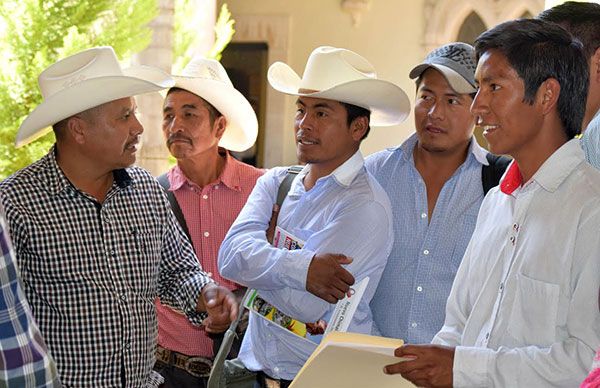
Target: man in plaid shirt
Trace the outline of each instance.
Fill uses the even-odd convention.
[[[192,323],[205,326],[207,331],[223,331],[237,314],[235,298],[226,288],[216,285],[201,268],[190,244],[176,221],[161,187],[147,171],[132,166],[143,129],[135,115],[136,107],[132,95],[160,90],[173,85],[171,77],[156,69],[142,67],[122,70],[111,47],[100,47],[84,51],[59,61],[41,73],[39,82],[44,100],[22,123],[17,136],[17,145],[22,145],[43,134],[48,125],[52,125],[57,142],[46,156],[0,183],[0,199],[5,208],[26,292],[34,315],[55,359],[62,383],[67,387],[138,387],[157,386],[161,379],[152,373],[157,332],[157,325],[154,301],[158,295],[162,302],[184,313]]]
[[[14,257],[14,253],[5,220],[3,211],[0,207],[0,334],[0,387],[61,387],[54,362],[50,356],[39,330],[33,319],[30,309],[20,284]]]

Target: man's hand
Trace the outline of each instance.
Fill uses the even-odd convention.
[[[387,374],[400,374],[405,378],[420,387],[452,387],[453,381],[453,372],[454,348],[434,345],[405,345],[395,350],[395,356],[411,359],[409,360],[385,366],[384,371]]]
[[[271,244],[273,243],[274,233],[275,233],[275,229],[277,225],[278,216],[280,209],[279,205],[275,204],[273,206],[272,213],[268,228],[266,232],[267,241]]]
[[[233,293],[224,287],[213,283],[209,283],[203,287],[197,306],[197,311],[206,311],[209,315],[203,322],[206,332],[211,333],[219,333],[227,330],[231,322],[237,318],[238,310],[238,304]]]
[[[330,303],[334,303],[344,298],[345,294],[349,292],[350,286],[354,284],[355,280],[351,273],[341,266],[343,265],[350,264],[352,259],[340,254],[318,254],[313,257],[308,269],[306,284],[306,290],[320,298]]]

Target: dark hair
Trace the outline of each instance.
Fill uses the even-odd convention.
[[[370,131],[370,116],[371,112],[368,109],[355,105],[349,103],[341,102],[342,106],[344,106],[346,110],[347,114],[347,122],[348,128],[356,118],[361,117],[366,117],[368,122],[367,129],[361,140],[364,140],[368,135]]]
[[[588,2],[579,2],[569,1],[562,4],[541,12],[536,18],[557,24],[569,31],[574,37],[582,42],[585,56],[588,60],[600,46],[600,4]]]
[[[523,81],[525,90],[523,101],[532,104],[536,93],[543,82],[550,78],[556,79],[560,85],[560,92],[557,105],[558,113],[568,139],[572,138],[581,132],[581,126],[585,111],[588,86],[589,72],[586,59],[583,53],[581,42],[573,39],[562,27],[552,23],[534,19],[519,19],[503,23],[483,33],[476,39],[475,46],[477,61],[486,52],[490,50],[496,50],[505,56],[511,66]]]
[[[209,118],[211,127],[213,125],[215,120],[223,115],[222,114],[222,113],[211,104],[203,98],[200,96],[198,96],[202,101],[207,109],[209,113]],[[167,96],[173,92],[179,92],[181,91],[193,94],[195,95],[195,93],[188,91],[188,90],[176,87],[173,87],[168,90],[167,95]]]

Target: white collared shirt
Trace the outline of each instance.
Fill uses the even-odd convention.
[[[445,325],[431,342],[456,347],[453,370],[455,387],[576,387],[584,379],[589,369],[595,350],[600,344],[600,314],[597,300],[600,283],[600,173],[586,163],[578,140],[571,140],[551,155],[529,181],[508,195],[500,191],[500,186],[491,190],[482,204],[475,230],[455,279],[447,305]]]
[[[354,258],[352,263],[345,266],[358,282],[366,277],[370,279],[347,331],[370,334],[374,325],[369,303],[375,292],[393,243],[392,209],[385,191],[365,169],[362,155],[358,151],[329,175],[319,178],[310,190],[305,189],[303,180],[311,165],[306,166],[294,180],[279,213],[278,226],[305,242],[303,249],[291,250],[272,247],[266,239],[265,231],[268,227],[279,186],[287,173],[287,168],[273,168],[259,179],[246,204],[229,231],[220,248],[218,264],[222,275],[239,283],[258,290],[260,296],[286,314],[303,322],[328,321],[335,306],[306,291],[307,270],[315,254],[338,253]],[[246,367],[252,370],[260,370],[275,378],[292,380],[317,346],[315,342],[306,341],[255,314],[251,314],[248,328],[243,341],[239,357]]]

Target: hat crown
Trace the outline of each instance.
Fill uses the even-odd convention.
[[[122,76],[123,72],[120,66],[113,48],[109,46],[104,46],[86,50],[56,62],[41,73],[38,78],[39,87],[43,98],[47,99],[62,90],[70,88],[85,80],[95,78],[110,76]]]
[[[182,71],[181,75],[185,77],[207,79],[221,82],[233,87],[233,85],[226,71],[219,61],[212,59],[198,57],[191,60]]]
[[[431,52],[426,58],[424,63],[443,65],[453,70],[462,76],[468,82],[472,85],[475,85],[474,76],[477,64],[475,57],[475,52],[472,46],[461,42],[455,42],[443,46]]]
[[[352,81],[366,79],[376,79],[377,75],[372,64],[361,56],[349,50],[327,46],[323,46],[315,49],[309,56],[300,85],[301,89],[316,91],[324,90]]]

